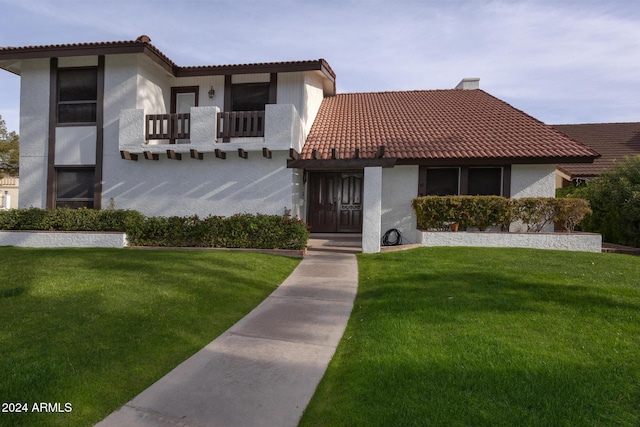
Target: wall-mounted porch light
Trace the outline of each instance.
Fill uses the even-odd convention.
[[[208,96],[211,100],[214,97],[215,93],[215,91],[211,85],[211,89],[208,92]]]

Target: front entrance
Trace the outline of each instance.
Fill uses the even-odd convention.
[[[320,232],[325,233],[330,232],[361,233],[363,216],[362,207],[363,181],[363,172],[358,171],[350,172],[309,172],[309,208],[308,217],[312,232]]]

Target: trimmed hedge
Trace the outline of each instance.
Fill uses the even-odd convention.
[[[264,249],[305,249],[309,235],[307,224],[299,219],[286,216],[255,214],[237,214],[230,217],[213,216],[202,218],[195,216],[177,217],[146,217],[136,211],[128,210],[113,210],[73,209],[61,208],[54,210],[44,210],[35,208],[16,210],[0,211],[0,230],[17,230],[125,232],[131,245],[138,246],[243,248]]]
[[[539,232],[548,224],[557,222],[564,226],[567,231],[572,232],[575,227],[590,211],[588,200],[572,198],[561,199],[549,198],[532,198],[512,199],[496,196],[428,196],[416,198],[411,202],[416,213],[418,229],[426,229],[446,230],[451,223],[457,223],[462,229],[476,228],[482,231],[489,227],[499,227],[507,231],[512,222],[519,220],[526,225],[528,231]]]

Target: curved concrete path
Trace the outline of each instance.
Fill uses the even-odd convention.
[[[245,317],[204,348],[98,424],[99,427],[172,426],[194,427],[199,426],[269,426],[296,426],[326,369],[342,336],[353,306],[357,287],[357,261],[350,243],[333,242],[329,240],[311,239],[309,252],[288,278],[264,301]]]

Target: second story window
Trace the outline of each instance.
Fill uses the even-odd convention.
[[[59,124],[84,123],[96,123],[97,101],[97,68],[90,68],[81,68],[59,69],[57,80],[57,115]]]
[[[269,81],[264,83],[255,83],[233,84],[231,91],[231,111],[265,111],[265,105],[269,103],[269,91],[270,85]]]

